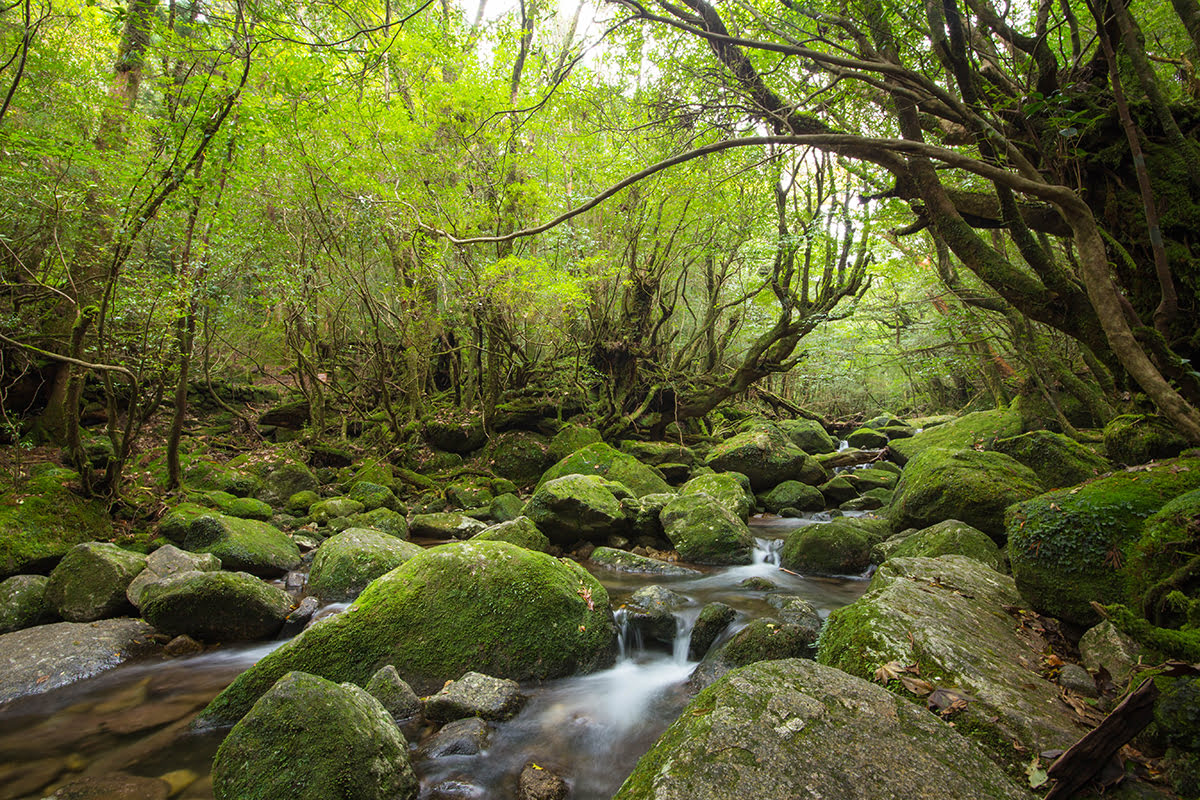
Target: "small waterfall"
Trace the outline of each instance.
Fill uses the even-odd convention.
[[[759,538],[755,538],[755,547],[752,553],[753,563],[779,566],[781,562],[781,551],[785,539]]]
[[[845,450],[849,449],[850,446],[847,440],[843,439],[839,441],[837,447],[837,452],[841,452]]]
[[[673,662],[677,664],[685,664],[689,661],[688,657],[691,635],[701,610],[701,606],[697,605],[685,608],[675,612],[676,630],[672,651]]]
[[[627,661],[645,652],[642,634],[641,630],[631,623],[627,609],[623,607],[614,611],[614,619],[618,627],[618,663]]]

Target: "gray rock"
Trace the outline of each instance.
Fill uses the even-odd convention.
[[[148,586],[175,574],[192,571],[207,572],[221,569],[221,562],[217,557],[209,553],[192,553],[168,544],[157,549],[147,556],[145,569],[135,577],[126,590],[126,597],[134,607],[140,609],[142,604],[142,596]]]
[[[81,777],[70,781],[50,794],[46,800],[167,800],[172,787],[162,779],[141,777],[120,773],[113,773],[106,775]]]
[[[638,574],[664,576],[693,576],[702,574],[696,570],[634,553],[609,547],[596,547],[589,556],[593,563],[617,571]]]
[[[1059,687],[1038,674],[1045,646],[1003,608],[1022,604],[1012,579],[960,554],[936,558],[892,558],[877,570],[867,593],[856,602],[831,614],[821,638],[817,660],[863,678],[872,678],[879,666],[895,661],[903,665],[919,664],[921,678],[940,688],[953,688],[969,695],[965,724],[996,742],[1016,742],[1033,752],[1070,747],[1083,733],[1072,711],[1059,701]],[[1015,757],[1012,750],[1000,756]]]
[[[0,634],[48,623],[56,619],[55,613],[46,601],[45,594],[48,577],[39,575],[17,575],[0,582]]]
[[[242,571],[264,577],[271,577],[284,574],[300,565],[301,559],[297,546],[287,535],[268,523],[237,518],[214,512],[200,512],[187,517],[176,519],[167,527],[168,514],[160,524],[160,531],[183,549],[199,553],[210,553],[219,559],[224,569]],[[184,506],[180,506],[173,514],[177,514]]]
[[[761,800],[835,799],[840,800],[911,800],[915,798],[954,798],[958,800],[1026,800],[1030,796],[1016,786],[968,739],[924,709],[873,684],[805,659],[760,662],[736,671],[697,696],[636,766],[613,800],[729,800],[734,797]]]
[[[153,627],[141,620],[122,618],[85,623],[64,622],[40,626],[0,635],[0,703],[31,694],[46,692],[93,676],[156,649]]]
[[[638,499],[638,506],[634,515],[632,534],[636,537],[650,537],[656,540],[664,540],[665,536],[660,519],[662,508],[677,496],[673,493],[657,493],[644,496]]]
[[[391,715],[394,719],[403,720],[415,717],[422,712],[422,702],[410,686],[401,678],[393,665],[385,665],[373,675],[365,688],[367,692],[377,699]]]
[[[93,542],[77,545],[69,551],[51,573],[46,589],[45,597],[47,604],[65,620],[75,622],[86,622],[116,615],[128,609],[128,603],[125,593],[128,586],[146,564],[146,556],[121,549],[114,544]]]
[[[768,603],[779,611],[779,617],[783,622],[797,625],[812,632],[814,637],[820,632],[823,622],[818,611],[812,603],[799,596],[782,594],[784,595],[773,595],[767,598]]]
[[[701,610],[693,626],[689,639],[688,658],[692,660],[698,660],[704,657],[713,644],[736,617],[736,610],[722,602],[712,602],[705,605]]]
[[[469,717],[450,722],[444,726],[421,745],[419,752],[423,758],[437,758],[454,755],[465,756],[476,755],[486,749],[491,733],[488,723],[476,717]]]
[[[651,585],[637,590],[630,598],[624,609],[628,625],[639,633],[642,639],[660,643],[672,647],[677,633],[678,623],[674,612],[689,604],[687,598],[661,586]]]
[[[375,698],[352,684],[338,684],[306,673],[290,672],[283,676],[230,731],[218,750],[212,768],[213,793],[216,800],[245,800],[249,798],[324,797],[360,798],[364,800],[411,800],[418,795],[418,783],[410,764],[405,739],[384,707]]]
[[[304,598],[295,609],[290,612],[284,621],[283,627],[280,632],[280,638],[289,638],[298,634],[305,628],[319,608],[320,604],[319,599],[313,595]]]
[[[527,698],[521,693],[519,684],[513,680],[493,677],[474,672],[467,672],[461,679],[449,683],[438,692],[425,700],[425,711],[427,718],[435,721],[446,722],[469,717],[500,721],[516,716]]]
[[[178,573],[148,587],[142,595],[142,611],[144,618],[160,631],[170,636],[187,635],[199,640],[212,642],[257,640],[274,636],[279,630],[292,608],[291,596],[286,592],[247,573],[216,571]]]
[[[1086,669],[1077,664],[1067,663],[1061,668],[1058,678],[1058,682],[1060,686],[1088,697],[1097,697],[1099,693],[1095,681]]]
[[[1109,621],[1105,620],[1084,633],[1079,643],[1079,648],[1083,664],[1090,670],[1097,672],[1105,669],[1115,685],[1124,686],[1135,673],[1137,665],[1141,662],[1143,651],[1141,645],[1119,630]]]
[[[565,800],[569,792],[569,788],[565,780],[553,772],[531,762],[524,767],[518,779],[517,800]]]

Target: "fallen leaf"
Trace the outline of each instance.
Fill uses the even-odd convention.
[[[1049,779],[1046,771],[1041,765],[1039,757],[1035,756],[1030,763],[1026,766],[1025,771],[1028,778],[1028,783],[1030,788],[1035,790],[1045,785]]]
[[[904,666],[898,661],[892,661],[882,665],[874,672],[874,679],[881,683],[888,683],[889,681],[898,679],[901,673],[905,671]]]
[[[907,675],[902,675],[898,678],[904,688],[915,695],[922,697],[932,693],[936,689],[933,685],[927,681]]]
[[[973,698],[966,694],[952,689],[944,688],[937,688],[928,697],[926,703],[929,710],[942,714],[952,714],[966,709],[967,705]]]

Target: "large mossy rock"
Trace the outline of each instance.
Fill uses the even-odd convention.
[[[738,472],[748,477],[755,492],[766,491],[787,480],[795,480],[812,485],[820,484],[828,478],[826,471],[812,456],[799,448],[781,431],[773,426],[765,426],[736,435],[715,446],[707,456],[705,464],[718,472]]]
[[[623,488],[595,474],[569,474],[542,482],[526,504],[524,514],[554,543],[570,545],[581,539],[603,542],[610,535],[626,533],[630,522],[617,494],[625,495]]]
[[[0,579],[15,574],[45,570],[77,544],[89,541],[110,539],[113,533],[111,519],[100,501],[82,499],[68,485],[78,480],[77,472],[47,467],[23,483],[4,485],[0,500]]]
[[[218,750],[212,767],[213,793],[216,800],[368,800],[413,800],[420,787],[411,767],[405,739],[381,703],[357,686],[337,683],[299,672],[290,672],[273,685],[229,733]]]
[[[660,518],[665,534],[684,561],[700,564],[716,565],[751,564],[754,541],[747,524],[716,500],[704,494],[682,494],[665,505],[660,513]]]
[[[554,463],[544,437],[525,431],[509,431],[492,437],[483,448],[482,457],[493,473],[511,481],[521,488],[535,484],[547,467]]]
[[[697,570],[623,550],[601,546],[594,549],[589,558],[596,565],[617,571],[636,574],[660,576],[698,576],[702,574]]]
[[[72,622],[87,622],[118,615],[130,608],[125,591],[135,577],[145,568],[146,556],[128,551],[109,543],[90,542],[77,545],[64,557],[51,573],[45,592],[45,601],[62,619]]]
[[[1103,434],[1106,453],[1113,461],[1128,466],[1139,465],[1155,459],[1174,457],[1188,446],[1187,440],[1164,419],[1156,415],[1126,414],[1114,418],[1105,426]]]
[[[56,620],[56,614],[46,601],[45,594],[48,577],[39,575],[17,575],[0,582],[0,634],[48,623]]]
[[[916,798],[955,798],[959,800],[1019,800],[1027,797],[964,736],[922,708],[865,681],[804,659],[762,661],[735,671],[697,695],[636,766],[613,800],[795,800],[799,798],[836,798],[840,800],[912,800]]]
[[[622,440],[619,444],[620,451],[633,457],[644,464],[657,466],[665,464],[683,464],[689,466],[695,465],[697,460],[694,451],[690,448],[681,444],[672,442],[629,440]]]
[[[858,575],[869,567],[873,539],[854,519],[836,518],[828,523],[807,525],[796,529],[789,534],[781,550],[781,565],[788,569],[808,575]]]
[[[489,527],[472,537],[472,541],[504,541],[531,550],[542,552],[548,551],[551,545],[549,538],[541,532],[535,523],[527,517],[519,516],[514,519],[499,523]]]
[[[928,448],[909,462],[897,486],[889,512],[889,518],[895,531],[911,528],[923,528],[948,519],[957,519],[983,531],[1000,542],[1004,541],[1004,512],[1010,505],[1035,497],[1044,491],[1033,471],[1003,453],[937,448]]]
[[[1013,408],[1007,407],[990,411],[974,412],[925,430],[913,437],[890,440],[888,446],[894,460],[903,465],[922,451],[932,446],[952,449],[973,449],[977,446],[988,447],[998,439],[1010,438],[1022,434],[1022,424],[1019,412]]]
[[[846,436],[846,440],[850,447],[867,450],[881,449],[888,446],[888,436],[872,427],[864,426],[856,429]]]
[[[991,747],[993,755],[1010,764],[1022,758],[1020,753],[1067,748],[1083,734],[1072,711],[1058,700],[1059,686],[1038,674],[1047,643],[1021,625],[1021,620],[1004,609],[1021,604],[1012,579],[969,557],[950,555],[937,558],[892,558],[879,568],[863,598],[831,614],[821,635],[817,660],[862,678],[873,679],[878,668],[896,661],[903,668],[916,663],[920,678],[938,688],[953,689],[970,697],[965,711],[955,719],[959,729]],[[1017,753],[1013,741],[1027,748]]]
[[[486,434],[481,416],[476,411],[474,414],[462,413],[448,413],[436,418],[427,420],[424,424],[424,436],[431,446],[438,450],[459,454],[469,453],[483,446],[486,441]]]
[[[310,569],[308,591],[326,602],[348,601],[356,598],[371,581],[399,566],[423,550],[420,546],[384,533],[360,528],[351,528],[333,536],[323,542],[317,550]]]
[[[1172,628],[1187,621],[1182,618],[1170,620],[1170,616],[1181,616],[1184,609],[1169,609],[1172,604],[1166,597],[1166,588],[1189,593],[1194,597],[1200,594],[1200,575],[1178,572],[1191,563],[1200,549],[1200,488],[1183,494],[1171,500],[1145,521],[1140,535],[1129,551],[1129,558],[1124,570],[1127,577],[1128,595],[1136,607],[1141,607],[1147,614],[1172,623]],[[1164,589],[1155,589],[1156,585],[1165,580]],[[1154,597],[1146,596],[1153,590]]]
[[[296,568],[301,562],[299,550],[290,537],[268,523],[237,518],[206,510],[198,512],[196,508],[183,503],[159,523],[159,532],[179,547],[193,552],[210,553],[218,558],[225,569],[245,572],[264,577],[275,576]]]
[[[409,532],[413,537],[443,541],[453,539],[468,539],[487,528],[487,524],[458,512],[436,512],[414,515],[409,526]]]
[[[316,491],[319,485],[316,475],[302,462],[287,459],[257,465],[247,465],[247,469],[252,469],[263,481],[263,487],[258,493],[258,498],[276,508],[282,508],[292,496],[301,491]]]
[[[327,525],[333,520],[340,518],[347,518],[366,510],[364,504],[345,496],[337,496],[318,501],[311,506],[308,513],[311,521],[319,525]]]
[[[774,423],[797,447],[812,455],[835,452],[838,445],[821,424],[813,420],[803,419],[794,419],[790,420],[781,420]]]
[[[140,609],[143,599],[142,595],[151,585],[159,583],[173,575],[185,572],[202,572],[221,570],[221,561],[216,557],[207,553],[192,553],[168,544],[155,550],[147,556],[145,569],[138,574],[126,589],[126,596],[132,606]]]
[[[659,474],[630,455],[624,454],[604,443],[595,443],[578,449],[546,470],[537,484],[538,489],[547,482],[568,475],[596,475],[624,485],[637,497],[670,491],[670,486]]]
[[[1070,487],[1110,471],[1112,467],[1108,461],[1078,442],[1062,434],[1041,430],[1031,432],[1015,437],[997,440],[992,446],[995,451],[1006,454],[1033,470],[1044,487],[1051,489]]]
[[[978,561],[999,572],[1003,564],[1002,553],[993,540],[986,534],[971,526],[956,520],[946,520],[907,536],[890,552],[890,557],[921,557],[934,558],[944,555],[962,555]]]
[[[312,626],[241,674],[203,713],[212,722],[234,722],[284,673],[298,669],[331,679],[364,685],[378,669],[390,663],[419,694],[429,694],[471,669],[516,680],[543,680],[610,666],[615,660],[616,631],[605,588],[579,565],[502,542],[462,542],[430,548],[373,582],[346,611]]]
[[[142,596],[142,616],[159,631],[170,636],[186,635],[204,641],[217,642],[254,640],[272,637],[278,632],[293,606],[291,596],[283,590],[247,573],[218,571],[198,572],[179,573],[147,587]]]
[[[725,642],[707,654],[691,675],[688,682],[689,687],[699,690],[706,687],[731,670],[757,662],[789,658],[810,658],[818,633],[817,627],[761,617],[753,620]]]
[[[548,454],[555,462],[560,461],[580,449],[604,441],[599,431],[593,428],[572,424],[565,424],[555,435],[549,444]]]
[[[1139,538],[1144,521],[1173,498],[1200,487],[1200,457],[1191,456],[1168,461],[1150,468],[1124,471],[1068,489],[1049,492],[1012,507],[1006,516],[1009,560],[1018,589],[1036,611],[1088,626],[1100,620],[1090,602],[1119,603],[1127,601],[1127,582],[1121,568]]]
[[[819,488],[796,481],[784,481],[773,488],[760,498],[762,505],[768,512],[777,514],[787,507],[801,511],[819,511],[825,508],[825,497]]]
[[[721,506],[730,511],[744,521],[748,520],[750,513],[755,505],[755,498],[751,491],[749,479],[737,472],[724,472],[699,475],[691,479],[680,488],[679,495],[704,494],[716,500]]]

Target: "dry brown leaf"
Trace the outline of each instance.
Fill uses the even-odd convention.
[[[922,697],[931,694],[935,689],[934,685],[927,681],[907,675],[901,675],[899,679],[904,688],[915,695]]]
[[[874,673],[874,679],[881,683],[888,683],[889,681],[896,680],[905,669],[903,665],[898,661],[892,661],[880,666]]]

